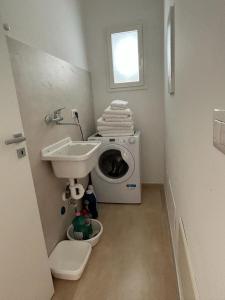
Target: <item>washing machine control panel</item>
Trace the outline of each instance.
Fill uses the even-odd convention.
[[[109,140],[107,141],[112,142],[124,143],[127,144],[125,143],[134,144],[136,143],[136,139],[133,137],[128,138],[130,139],[120,138],[109,138]]]
[[[121,143],[128,144],[126,143],[132,144],[136,144],[136,140],[137,141],[135,137],[132,136],[128,138],[120,137],[112,137],[104,139],[101,138],[101,139],[95,137],[91,137],[87,140],[93,141],[97,141],[96,140],[98,141],[101,140],[102,144],[109,143],[119,143],[123,144]]]

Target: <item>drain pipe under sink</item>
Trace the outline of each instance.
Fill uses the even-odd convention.
[[[82,198],[85,192],[85,190],[82,184],[77,183],[77,179],[70,178],[69,181],[69,186],[71,194],[71,198],[75,200],[78,200]]]

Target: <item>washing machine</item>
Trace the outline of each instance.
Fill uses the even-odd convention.
[[[101,141],[101,146],[99,147],[98,158],[98,164],[92,172],[91,175],[93,184],[98,202],[111,203],[141,203],[141,194],[140,171],[140,132],[138,131],[133,136],[113,137],[103,137],[96,134],[89,137],[88,140],[93,141]]]

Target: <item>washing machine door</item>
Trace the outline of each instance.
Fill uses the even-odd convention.
[[[108,144],[101,148],[99,153],[98,164],[96,168],[96,171],[99,176],[106,181],[112,183],[118,183],[123,182],[129,179],[133,173],[135,166],[135,162],[133,157],[131,153],[124,147],[120,145],[116,144]]]

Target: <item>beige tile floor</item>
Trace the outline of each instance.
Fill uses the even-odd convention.
[[[142,195],[143,203],[139,205],[101,204],[99,208],[100,218],[104,226],[104,233],[100,242],[93,250],[91,257],[82,277],[79,281],[72,281],[54,280],[55,290],[54,300],[160,300],[177,300],[177,287],[175,271],[172,255],[166,210],[164,201],[161,195],[160,188],[156,186],[144,186]]]

